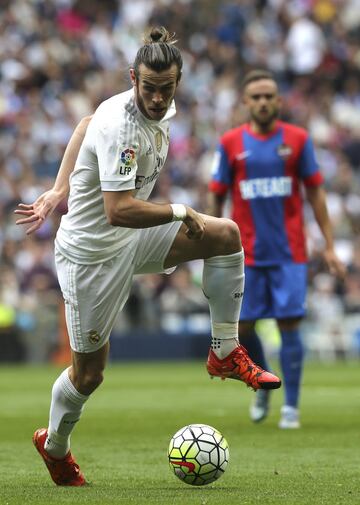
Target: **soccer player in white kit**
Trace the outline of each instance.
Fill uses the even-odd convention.
[[[37,429],[32,439],[44,461],[54,482],[59,485],[80,486],[87,482],[70,452],[70,435],[82,412],[85,402],[102,381],[109,349],[109,337],[116,317],[128,298],[134,274],[154,272],[171,272],[180,262],[204,258],[203,289],[210,305],[212,337],[207,364],[209,375],[241,380],[254,389],[276,389],[282,382],[274,375],[261,369],[252,362],[237,339],[240,308],[244,285],[244,257],[237,225],[231,220],[203,215],[183,204],[158,204],[146,202],[166,160],[169,142],[169,119],[175,115],[174,95],[181,77],[182,63],[181,54],[164,28],[154,28],[138,52],[131,73],[132,89],[104,101],[92,117],[82,121],[75,131],[67,149],[54,187],[31,205],[20,204],[16,213],[24,216],[17,224],[33,223],[28,233],[37,229],[70,189],[68,212],[62,219],[55,241],[56,268],[65,303],[66,319],[72,353],[71,366],[62,372],[53,385],[48,428]]]

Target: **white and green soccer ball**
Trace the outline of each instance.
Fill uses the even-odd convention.
[[[218,430],[210,426],[203,424],[192,424],[182,428],[175,433],[170,442],[168,453],[170,467],[178,478],[191,485],[200,486],[209,484],[220,478],[225,471],[229,460],[229,450],[227,441]]]

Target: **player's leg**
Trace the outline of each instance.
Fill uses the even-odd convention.
[[[72,363],[70,368],[62,372],[53,387],[48,429],[40,429],[35,432],[33,439],[35,445],[42,457],[54,482],[59,485],[78,486],[85,484],[85,479],[70,452],[70,436],[82,413],[85,402],[102,381],[109,348],[108,340],[116,317],[128,297],[133,274],[132,257],[136,249],[136,240],[124,248],[119,255],[104,263],[92,265],[73,264],[56,250],[56,264],[59,281],[65,301],[66,320],[72,351]]]
[[[238,346],[237,335],[237,322],[243,291],[244,278],[243,269],[243,255],[237,226],[231,220],[208,217],[205,234],[202,240],[191,240],[185,235],[186,227],[178,223],[173,223],[142,231],[142,239],[135,271],[141,273],[170,270],[180,263],[194,259],[205,259],[204,266],[203,280],[205,296],[209,298],[212,320],[215,320],[215,330],[220,331],[217,326],[220,325],[221,337],[226,336],[222,343],[216,341],[215,334],[213,344],[221,358],[222,353],[228,354]],[[223,292],[224,297],[219,295],[219,289]]]
[[[63,371],[53,385],[49,419],[49,427],[36,430],[33,439],[34,444],[44,461],[54,482],[58,485],[69,486],[81,486],[86,484],[85,478],[70,451],[70,436],[82,413],[84,405],[90,395],[101,383],[103,378],[102,373],[105,367],[109,347],[108,342],[96,352],[84,354],[72,351],[72,366]]]
[[[212,326],[212,347],[216,355],[220,358],[224,358],[238,346],[237,333],[238,318],[244,287],[244,258],[238,229],[234,222],[227,219],[221,219],[206,217],[206,223],[205,234],[202,240],[191,240],[185,235],[186,226],[181,227],[174,241],[165,262],[165,266],[171,266],[194,259],[204,259],[203,280],[203,291],[209,302]]]
[[[300,332],[300,323],[305,311],[305,305],[307,278],[307,266],[304,264],[291,264],[293,263],[280,266],[273,270],[271,286],[274,303],[274,310],[281,336],[280,362],[282,370],[284,382],[284,405],[282,409],[282,414],[279,426],[282,428],[296,428],[300,426],[299,417],[299,403],[304,354],[304,349]]]
[[[295,319],[287,319],[277,320],[281,335],[280,363],[282,370],[284,382],[284,389],[285,399],[284,404],[281,410],[281,417],[279,425],[280,428],[300,428],[299,413],[299,404],[304,354],[304,349],[300,332],[300,318]]]
[[[185,233],[186,227],[181,227],[170,249],[165,262],[165,267],[171,267],[180,263],[196,259],[204,259],[203,280],[203,291],[209,302],[212,332],[212,342],[208,362],[208,370],[210,375],[214,375],[242,380],[255,389],[270,389],[279,387],[282,383],[276,376],[259,369],[248,356],[245,349],[238,342],[238,323],[244,287],[244,257],[237,225],[232,221],[227,219],[204,216],[206,221],[205,234],[201,240],[189,240]]]
[[[245,321],[239,320],[239,342],[246,348],[251,359],[264,370],[271,370],[266,359],[262,343],[255,329],[255,325],[256,321]],[[266,419],[268,415],[270,406],[270,390],[261,389],[256,392],[256,396],[250,405],[249,412],[250,418],[253,422],[258,423]]]
[[[245,269],[246,282],[249,287],[245,292],[240,315],[239,328],[239,338],[240,342],[247,350],[253,361],[264,369],[269,370],[262,343],[255,329],[255,322],[260,319],[271,317],[271,302],[270,293],[268,287],[267,267],[258,267],[246,266]]]
[[[266,359],[264,349],[260,338],[255,329],[256,320],[266,318],[271,316],[271,300],[269,296],[268,284],[267,267],[258,267],[246,266],[245,271],[247,286],[253,287],[245,291],[240,315],[239,328],[239,341],[247,350],[249,355],[254,362],[262,368],[266,370],[270,370],[269,366]],[[258,390],[250,407],[249,412],[251,420],[256,423],[263,421],[268,416],[270,405],[270,390]]]
[[[255,328],[255,321],[252,322],[239,320],[239,340],[242,345],[247,349],[249,355],[254,362],[266,370],[270,370],[270,368],[266,358],[264,348],[261,340]]]
[[[49,425],[47,437],[45,444],[45,450],[52,456],[56,458],[63,458],[70,451],[70,435],[80,418],[85,402],[94,391],[103,381],[103,372],[105,368],[109,349],[109,344],[107,341],[99,350],[89,353],[78,353],[72,350],[72,365],[68,369],[64,370],[55,382],[52,391],[52,398],[50,410]]]

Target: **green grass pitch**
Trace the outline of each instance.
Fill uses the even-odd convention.
[[[58,488],[52,482],[43,463],[31,443],[33,430],[47,424],[51,385],[60,371],[52,367],[0,367],[0,505],[75,504],[208,505],[257,504],[266,505],[325,504],[360,504],[360,409],[359,362],[348,363],[324,364],[307,363],[305,372],[302,405],[302,430],[281,432],[277,427],[282,391],[273,392],[271,416],[263,424],[253,425],[248,418],[248,407],[254,393],[236,381],[209,380],[203,363],[112,364],[106,371],[104,384],[89,401],[72,438],[72,450],[91,485],[81,488]],[[184,484],[171,473],[167,459],[167,449],[170,438],[180,427],[192,423],[206,423],[218,428],[228,440],[230,451],[230,462],[224,477],[209,486],[196,488]]]

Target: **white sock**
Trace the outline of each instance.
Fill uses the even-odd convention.
[[[56,458],[63,458],[68,452],[70,448],[70,435],[82,412],[84,404],[89,397],[82,394],[76,390],[69,377],[69,369],[65,369],[54,383],[52,391],[52,397],[49,422],[48,435],[45,444],[45,450],[52,456]]]
[[[238,324],[244,288],[244,251],[228,255],[214,257],[204,260],[203,279],[203,291],[208,300],[210,309],[212,334],[212,342],[211,346],[216,355],[221,359],[227,356],[238,344]]]

